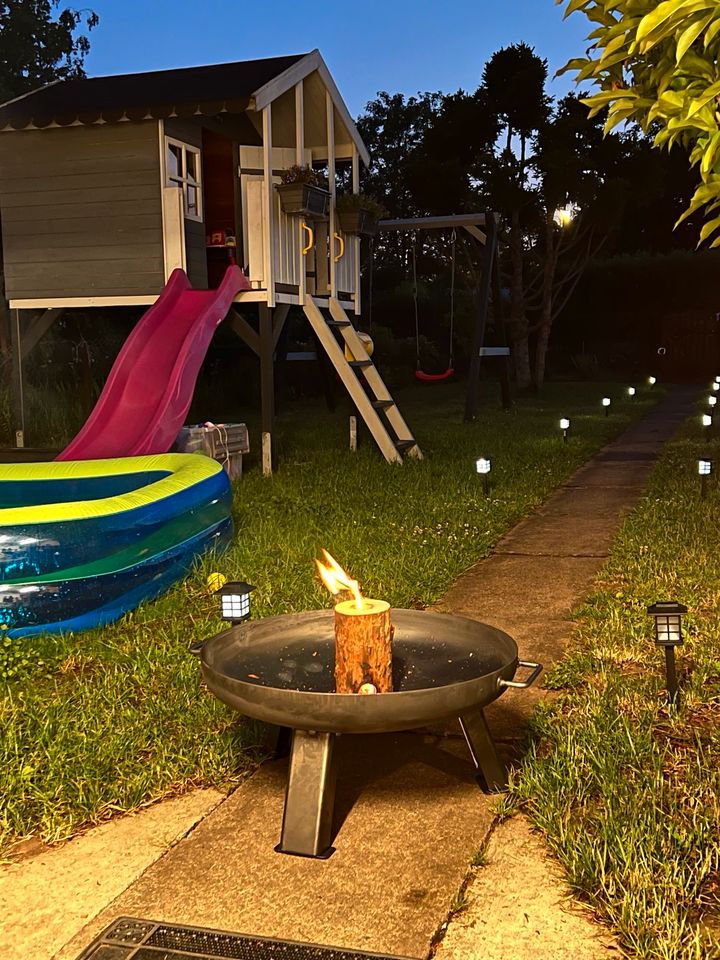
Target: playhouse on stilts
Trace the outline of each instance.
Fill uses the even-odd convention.
[[[360,165],[370,158],[319,51],[305,54],[202,67],[57,82],[0,106],[0,197],[6,294],[12,313],[16,429],[22,432],[22,362],[63,311],[78,308],[155,304],[177,267],[184,271],[194,289],[217,288],[231,264],[242,266],[248,284],[233,295],[226,320],[259,357],[261,370],[263,471],[271,471],[273,419],[273,354],[290,306],[302,308],[387,461],[400,462],[404,455],[422,456],[413,436],[368,355],[350,319],[360,312],[360,237],[342,229],[335,208],[337,171],[345,166],[353,193],[359,190]],[[282,171],[295,165],[319,168],[327,175],[328,189],[289,198],[277,189]],[[360,385],[355,370],[361,369],[367,387]]]

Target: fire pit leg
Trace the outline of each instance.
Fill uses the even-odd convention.
[[[488,726],[483,709],[478,707],[463,714],[459,719],[461,727],[477,770],[476,777],[480,783],[483,780],[488,792],[501,792],[507,790],[507,771],[499,759]]]
[[[279,852],[317,858],[327,858],[335,851],[330,845],[336,778],[336,766],[334,754],[336,734],[296,730],[293,734],[280,844],[275,849]]]

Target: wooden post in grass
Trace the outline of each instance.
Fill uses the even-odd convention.
[[[392,691],[392,645],[393,627],[390,621],[390,604],[384,601],[363,598],[362,606],[358,607],[355,600],[344,601],[335,606],[335,628],[336,650],[335,667],[336,693],[383,693]]]

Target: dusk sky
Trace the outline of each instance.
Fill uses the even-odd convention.
[[[89,76],[198,65],[320,50],[352,114],[357,115],[379,90],[410,95],[427,91],[454,92],[460,88],[470,91],[477,87],[484,64],[496,49],[523,41],[548,60],[550,76],[572,56],[581,56],[591,24],[579,13],[562,20],[562,9],[551,0],[451,0],[440,2],[420,0],[367,0],[363,3],[309,3],[302,0],[275,0],[271,3],[249,4],[228,0],[91,0],[86,4],[100,16],[100,24],[90,33],[91,49],[85,65]],[[561,95],[574,87],[570,77],[551,82],[550,93]]]

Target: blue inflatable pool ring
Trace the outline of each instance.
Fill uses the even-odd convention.
[[[211,549],[223,550],[232,539],[231,488],[227,475],[218,462],[198,454],[169,454],[119,459],[0,465],[0,635],[14,637],[90,629],[113,621],[142,602],[155,597],[188,573],[199,556]]]

